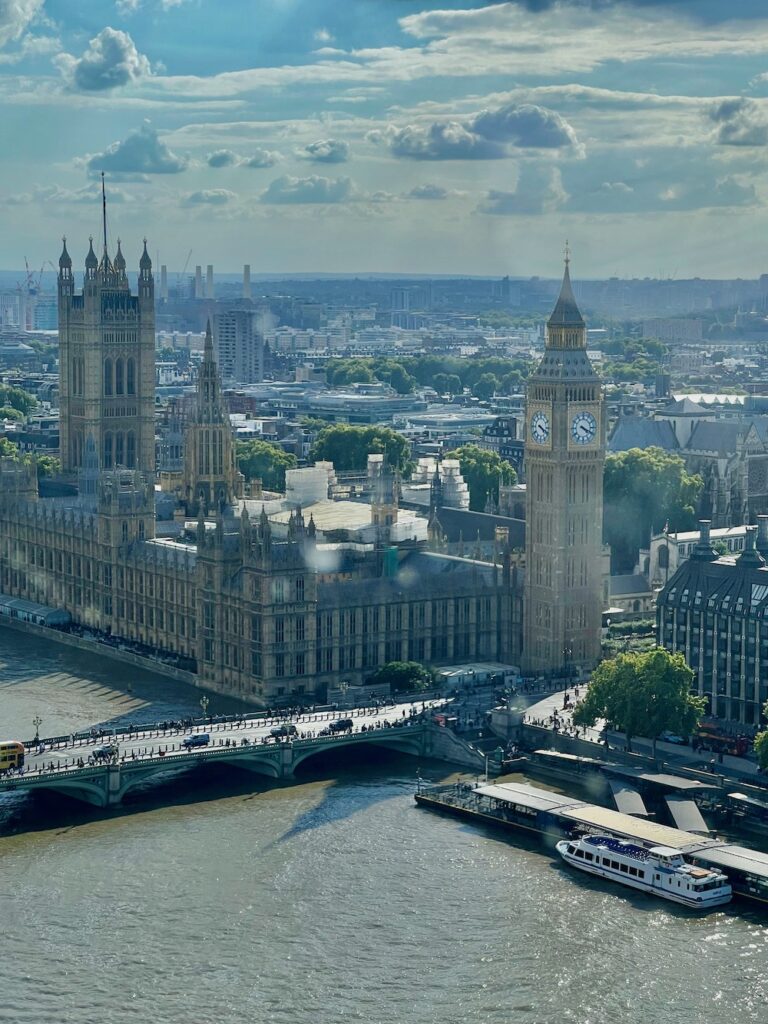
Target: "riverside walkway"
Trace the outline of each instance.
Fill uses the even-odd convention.
[[[433,700],[338,711],[319,711],[267,719],[264,715],[242,716],[226,721],[198,722],[190,726],[163,722],[151,728],[137,728],[116,733],[104,730],[85,735],[44,739],[28,743],[24,770],[0,774],[0,793],[41,789],[56,792],[99,807],[118,805],[132,788],[169,771],[214,764],[228,764],[275,779],[290,779],[298,765],[315,755],[348,746],[378,746],[417,756],[431,756],[435,731],[443,731],[426,720],[429,712],[446,702]],[[207,745],[188,747],[184,741],[202,733],[211,737]],[[330,725],[341,719],[351,719],[350,728],[331,732]],[[272,736],[272,730],[293,728],[290,735]],[[103,756],[99,752],[107,747],[114,748]]]

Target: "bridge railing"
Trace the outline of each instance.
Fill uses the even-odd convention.
[[[230,741],[229,745],[222,739],[206,747],[188,748],[183,743],[167,745],[161,754],[161,744],[155,754],[154,744],[149,752],[134,751],[123,753],[117,761],[88,762],[80,766],[63,762],[26,767],[22,772],[0,774],[0,784],[13,783],[17,785],[25,780],[36,781],[42,778],[62,778],[102,770],[106,771],[111,765],[118,764],[122,766],[140,763],[144,765],[155,763],[169,765],[179,762],[180,758],[187,757],[194,759],[225,753],[229,756],[233,753],[246,755],[250,752],[267,747],[326,745],[330,742],[348,739],[353,736],[357,739],[366,739],[393,730],[400,730],[422,726],[424,720],[416,716],[392,721],[383,720],[380,724],[344,731],[312,736],[289,736],[281,737],[263,736],[246,744]]]
[[[86,746],[112,739],[119,741],[121,737],[130,738],[149,738],[170,735],[180,735],[197,731],[218,731],[229,726],[246,726],[250,725],[277,726],[290,723],[307,715],[317,716],[317,721],[330,721],[342,716],[342,710],[325,705],[301,711],[283,711],[276,713],[261,712],[250,714],[236,714],[221,716],[190,718],[177,721],[169,720],[117,730],[113,728],[91,729],[50,737],[40,737],[23,741],[26,748],[31,749],[41,744],[53,748],[64,746]],[[394,704],[371,704],[344,710],[343,717],[359,717],[370,714],[373,709],[385,710]],[[425,695],[416,698],[412,701],[405,697],[397,703],[419,703],[436,698]]]

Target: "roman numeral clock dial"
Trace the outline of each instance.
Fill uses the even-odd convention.
[[[573,418],[571,425],[571,437],[573,442],[578,445],[585,446],[590,444],[594,441],[597,434],[597,421],[594,415],[587,411],[583,411],[576,414]]]

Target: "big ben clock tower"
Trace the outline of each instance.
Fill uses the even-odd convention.
[[[564,279],[558,299],[547,325],[546,349],[542,361],[528,382],[526,408],[525,468],[527,485],[526,506],[526,555],[523,664],[526,674],[554,674],[596,664],[600,655],[603,592],[602,575],[603,482],[606,418],[602,385],[586,354],[586,327],[573,294],[569,272],[569,254],[566,248]]]

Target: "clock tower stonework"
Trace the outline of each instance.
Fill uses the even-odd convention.
[[[603,593],[603,477],[606,423],[604,390],[586,352],[586,326],[572,292],[568,255],[560,294],[548,323],[544,357],[527,385],[525,450],[526,494],[526,567],[525,574],[523,670],[527,674],[557,674],[594,666],[600,658]]]

